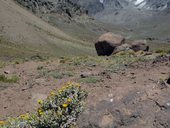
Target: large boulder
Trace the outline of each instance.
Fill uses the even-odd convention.
[[[167,79],[167,84],[169,84],[170,86],[170,74],[169,77]]]
[[[131,49],[136,52],[139,51],[149,51],[149,45],[148,45],[146,40],[136,40],[130,43],[131,46],[130,49]]]
[[[110,32],[108,33],[106,33],[100,36],[98,40],[95,44],[95,46],[97,53],[99,56],[103,56],[107,55],[108,56],[112,54],[116,48],[118,46],[122,45],[124,43],[125,39],[125,38],[119,35],[114,34]]]

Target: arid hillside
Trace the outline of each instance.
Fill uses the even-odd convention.
[[[0,6],[0,33],[1,43],[4,44],[0,47],[5,53],[5,49],[11,49],[9,48],[13,46],[11,44],[15,43],[16,47],[15,48],[11,48],[14,52],[18,50],[19,51],[31,52],[31,50],[33,54],[37,52],[38,53],[62,56],[62,55],[66,55],[70,54],[74,55],[83,54],[93,54],[93,49],[91,48],[82,41],[76,39],[69,36],[56,27],[54,27],[50,25],[34,15],[30,12],[24,9],[20,6],[15,3],[11,0],[2,0]],[[10,43],[3,43],[5,39],[6,42],[12,42]],[[23,54],[19,52],[18,52],[18,54]]]

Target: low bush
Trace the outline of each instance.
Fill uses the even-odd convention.
[[[90,76],[88,77],[79,79],[78,82],[83,83],[87,83],[87,84],[91,83],[94,84],[102,81],[102,78],[100,77],[94,76]]]
[[[155,53],[166,54],[170,54],[170,49],[159,49],[155,51]]]
[[[69,128],[77,125],[75,123],[82,110],[83,112],[84,101],[87,96],[87,93],[83,90],[81,89],[80,84],[68,82],[61,90],[51,92],[47,99],[43,101],[38,99],[38,104],[39,102],[40,106],[38,109],[36,114],[27,114],[21,115],[18,117],[14,119],[10,119],[4,122],[5,121],[0,121],[0,127],[5,128]]]
[[[48,59],[48,57],[37,54],[32,56],[31,55],[30,59],[36,61],[44,61]]]
[[[4,67],[6,63],[5,62],[0,60],[0,68],[3,68]]]
[[[6,76],[2,74],[1,76],[0,74],[0,82],[9,83],[17,83],[19,79],[18,76],[14,75],[10,76]]]
[[[54,72],[50,72],[49,75],[50,76],[51,76],[55,79],[61,79],[69,77],[73,77],[75,75],[71,72],[62,72],[62,73],[58,71],[59,72],[56,71],[52,71]]]

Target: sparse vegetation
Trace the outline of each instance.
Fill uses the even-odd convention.
[[[80,114],[83,110],[84,101],[87,96],[87,93],[83,90],[81,89],[80,84],[76,83],[68,82],[61,90],[57,91],[52,91],[46,100],[42,101],[43,100],[37,100],[40,105],[38,109],[36,114],[28,114],[30,113],[25,114],[13,119],[10,119],[6,121],[2,121],[0,122],[0,126],[3,128],[71,128],[71,126],[75,126],[76,124],[75,122]]]
[[[98,76],[90,76],[88,77],[79,79],[78,82],[83,83],[89,84],[90,83],[94,84],[102,81],[102,78]]]
[[[128,65],[137,62],[144,61],[146,60],[145,56],[141,55],[138,55],[133,52],[129,51],[131,52],[121,52],[121,54],[118,54],[107,57],[101,57],[95,56],[97,57],[87,56],[71,57],[72,58],[65,57],[65,58],[63,57],[60,62],[61,63],[60,65],[61,69],[63,67],[67,67],[67,69],[72,69],[72,68],[77,66],[83,68],[91,68],[100,67],[104,70],[108,71],[113,72],[124,69]],[[74,73],[74,70],[73,71]]]
[[[42,66],[39,66],[38,65],[37,70],[41,70],[45,67]]]
[[[35,51],[30,48],[27,47],[21,44],[14,43],[9,41],[9,40],[2,37],[0,37],[0,49],[1,53],[0,56],[3,60],[4,58],[6,62],[8,60],[12,61],[17,59],[22,60],[26,57],[27,57],[35,53]]]
[[[35,55],[34,55],[30,57],[32,61],[33,60],[44,61],[48,59],[48,57],[45,57],[41,55],[37,54]]]
[[[170,49],[157,49],[155,52],[155,53],[166,54],[170,54]]]
[[[58,71],[59,72],[53,71],[51,72],[47,75],[51,76],[56,79],[61,79],[67,77],[71,77],[75,75],[71,72],[67,72],[69,71],[62,72]]]
[[[168,8],[160,14],[161,18],[155,15],[158,11],[153,13],[155,9],[151,12],[138,6],[136,3],[128,4],[127,0],[119,0],[116,4],[114,0],[105,0],[105,2],[94,0],[33,0],[2,0],[0,6],[0,67],[0,128],[89,128],[93,127],[97,128],[122,127],[168,127],[170,124],[170,115],[168,110],[170,107],[169,97],[170,91],[169,87],[170,81],[170,76],[166,77],[169,72],[169,63],[170,42],[169,17],[167,21],[162,14],[170,15]],[[97,56],[95,40],[102,34],[107,32],[111,32],[122,35],[122,43],[118,44],[118,38],[113,43],[109,35],[103,42],[110,42],[105,48],[98,38],[104,51],[110,50],[110,56]],[[89,95],[87,101],[87,110],[83,113],[85,101],[87,97],[87,92],[77,83],[82,83],[84,88],[88,91]],[[59,90],[59,84],[69,80],[73,80],[77,82],[68,82]],[[139,45],[132,40],[143,39],[143,43]],[[17,5],[13,1],[17,1],[22,5],[26,6],[27,10]],[[157,3],[155,8],[161,9],[159,0],[154,1]],[[144,39],[150,44],[146,47]],[[112,19],[116,26],[109,23]],[[123,18],[126,22],[122,20],[119,25],[119,20]],[[142,19],[144,15],[147,22]],[[110,8],[114,7],[118,8],[115,10]],[[128,9],[130,9],[130,15],[128,15]],[[107,48],[110,44],[113,48]],[[34,11],[32,14],[28,10]],[[38,98],[38,104],[35,103]],[[135,4],[135,8],[133,8],[133,4]],[[145,52],[149,50],[153,52]],[[114,55],[111,55],[113,50]],[[137,52],[133,51],[144,50]],[[95,14],[95,17],[91,16]]]
[[[0,61],[0,68],[1,68],[5,66],[5,62],[4,61]]]
[[[56,79],[62,79],[64,76],[64,74],[59,72],[53,72],[49,73],[49,75]]]
[[[5,76],[3,73],[1,76],[0,74],[0,82],[9,83],[17,83],[19,79],[18,76],[14,75],[9,76]]]
[[[159,49],[154,52],[156,53],[162,53],[166,52],[162,49]]]
[[[75,73],[73,72],[75,71],[63,71],[58,69],[50,70],[41,66],[38,66],[37,69],[39,72],[39,76],[42,77],[53,77],[55,79],[61,79],[69,77],[73,77]]]

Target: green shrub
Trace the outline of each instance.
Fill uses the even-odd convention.
[[[55,72],[51,72],[50,71],[49,76],[51,76],[56,79],[62,79],[66,77],[71,77],[75,75],[71,72],[62,72],[62,73],[59,71],[53,71]]]
[[[31,58],[29,59],[33,60],[37,61],[35,60],[40,61],[44,61],[48,59],[48,57],[42,56],[38,54],[31,56]]]
[[[167,49],[167,54],[170,54],[170,48],[168,51]]]
[[[42,66],[39,66],[38,65],[37,70],[41,70],[45,67]]]
[[[158,49],[154,52],[157,53],[161,53],[166,52],[162,49]]]
[[[36,114],[29,114],[21,115],[17,118],[13,119],[10,119],[4,122],[2,121],[0,121],[2,128],[69,128],[76,124],[75,123],[75,122],[80,114],[83,110],[84,101],[87,96],[87,93],[83,90],[81,88],[79,84],[75,83],[68,82],[65,87],[64,87],[60,90],[56,92],[55,91],[50,93],[46,100],[42,101],[43,100],[38,100],[38,102],[40,105],[40,107],[38,109]]]
[[[1,76],[0,74],[0,82],[9,83],[17,83],[19,79],[18,76],[14,75],[10,76],[6,76],[2,74]]]
[[[0,60],[0,68],[2,68],[7,64],[5,62]]]
[[[38,65],[37,69],[39,73],[39,77],[53,77],[55,79],[61,79],[71,77],[73,77],[75,73],[71,71],[63,71],[58,69],[52,70],[50,70],[46,68],[39,66]]]
[[[166,54],[170,54],[170,49],[159,49],[155,51],[155,53]]]
[[[101,82],[101,77],[91,76],[88,77],[79,79],[78,82],[83,83],[93,83],[94,84],[98,82]]]
[[[58,72],[53,72],[49,73],[49,75],[56,79],[62,79],[64,77],[62,73]]]

